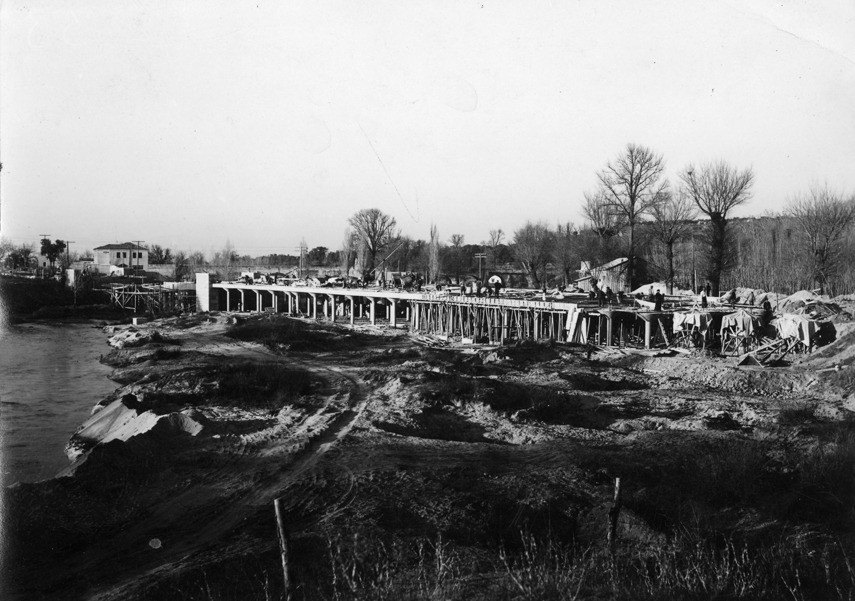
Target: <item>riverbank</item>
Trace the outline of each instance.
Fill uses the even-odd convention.
[[[431,598],[476,599],[556,598],[573,589],[583,598],[705,598],[750,592],[751,598],[831,598],[855,585],[853,529],[855,522],[855,429],[851,364],[842,330],[839,351],[786,369],[735,368],[731,360],[704,357],[586,356],[585,348],[560,344],[451,348],[424,346],[404,331],[358,324],[354,329],[277,316],[195,315],[109,329],[113,350],[105,357],[119,386],[68,445],[76,460],[62,479],[6,490],[4,572],[8,598],[185,599],[276,599],[282,585],[271,501],[282,498],[291,539],[296,598]],[[616,477],[621,479],[622,505],[613,555],[605,542]]]
[[[0,326],[44,319],[59,320],[86,320],[97,319],[111,321],[119,321],[128,318],[123,312],[107,302],[107,294],[101,291],[89,290],[75,293],[53,279],[32,279],[8,276],[0,276]]]

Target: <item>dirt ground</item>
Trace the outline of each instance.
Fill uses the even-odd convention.
[[[108,329],[115,349],[107,358],[121,387],[100,405],[101,422],[71,441],[68,452],[77,459],[62,478],[10,488],[6,503],[5,599],[206,599],[275,598],[281,591],[273,501],[281,497],[291,538],[296,598],[342,598],[335,565],[348,566],[346,552],[365,545],[365,555],[418,562],[417,546],[431,540],[434,558],[448,545],[464,565],[448,598],[500,598],[485,584],[500,568],[494,550],[521,544],[521,533],[567,541],[586,549],[603,549],[616,478],[621,478],[624,499],[618,530],[622,549],[662,547],[673,535],[705,537],[711,532],[731,534],[746,542],[822,540],[852,549],[853,510],[847,490],[812,488],[796,477],[802,458],[842,447],[828,432],[853,422],[852,325],[837,324],[837,342],[784,368],[736,367],[733,359],[700,356],[587,352],[581,345],[527,344],[507,347],[430,345],[402,330],[364,325],[321,327],[280,316],[236,317],[225,314],[203,314]],[[273,379],[275,373],[288,373],[288,383]],[[362,577],[361,591],[378,580]]]

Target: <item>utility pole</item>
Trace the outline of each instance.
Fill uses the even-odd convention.
[[[476,253],[475,256],[478,259],[479,263],[479,279],[483,281],[482,266],[482,259],[486,259],[486,253]]]

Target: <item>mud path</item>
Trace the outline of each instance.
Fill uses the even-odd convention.
[[[195,555],[214,551],[266,506],[270,506],[272,532],[272,501],[287,491],[286,509],[296,519],[288,525],[296,531],[340,512],[352,499],[354,478],[350,476],[350,484],[340,496],[325,499],[322,508],[295,484],[309,475],[323,456],[331,451],[349,432],[368,404],[371,390],[358,376],[355,369],[326,365],[310,357],[281,357],[257,345],[219,341],[201,346],[197,349],[207,353],[260,359],[303,368],[325,383],[319,392],[324,398],[320,408],[304,417],[299,423],[268,429],[237,446],[215,443],[220,452],[202,481],[147,508],[143,518],[70,559],[55,579],[58,586],[80,574],[99,585],[79,593],[87,598],[105,599],[126,598],[126,587],[153,574],[161,575],[192,564]]]

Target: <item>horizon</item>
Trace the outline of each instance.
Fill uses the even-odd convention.
[[[69,8],[59,3],[8,2],[0,6],[0,65],[4,73],[4,93],[0,101],[0,199],[0,236],[16,244],[39,241],[41,235],[73,241],[72,250],[137,240],[178,251],[212,253],[230,241],[241,255],[293,254],[301,242],[338,251],[350,215],[373,206],[394,217],[403,234],[425,241],[434,222],[443,241],[462,233],[466,244],[480,244],[492,229],[503,228],[507,239],[528,220],[581,225],[582,192],[596,188],[596,172],[632,142],[663,154],[672,186],[683,167],[721,159],[739,169],[754,168],[753,198],[732,216],[757,217],[780,211],[786,199],[821,181],[849,196],[855,189],[851,166],[855,164],[855,5],[841,1],[821,8],[720,2],[689,6],[674,2],[597,4],[417,3],[404,7],[380,1],[356,7],[344,2],[235,5],[226,2],[111,6],[86,1]]]

